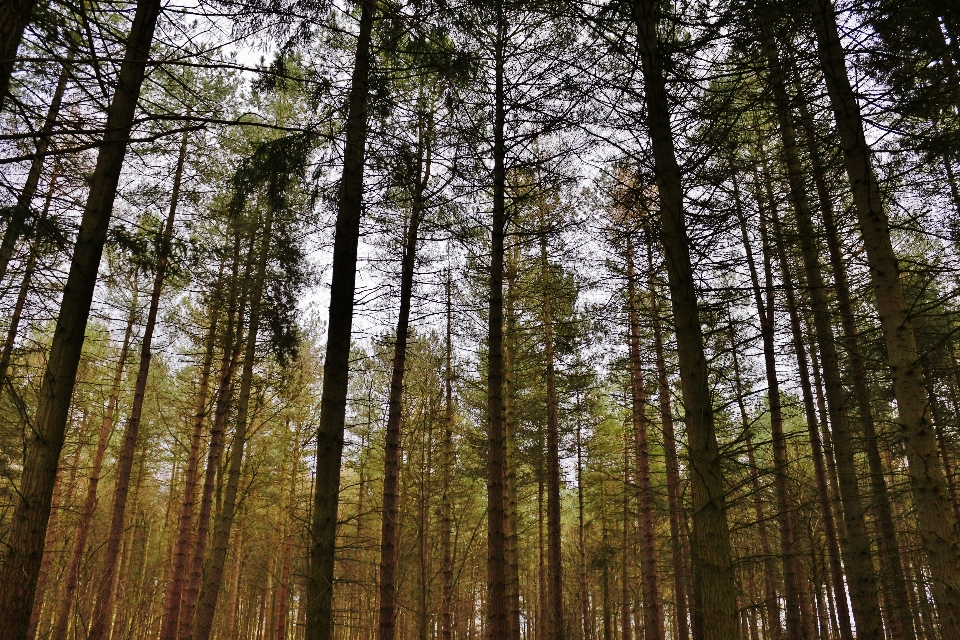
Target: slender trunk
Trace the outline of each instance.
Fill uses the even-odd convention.
[[[378,640],[394,640],[396,633],[396,577],[399,523],[398,512],[398,496],[403,388],[408,339],[408,329],[415,268],[419,226],[423,209],[423,195],[430,172],[430,154],[423,158],[423,145],[421,144],[417,181],[410,218],[404,239],[401,271],[399,312],[396,333],[385,438],[382,529],[381,527]]]
[[[630,549],[630,490],[631,486],[630,477],[630,451],[629,447],[630,429],[625,424],[624,435],[623,458],[622,516],[622,529],[620,554],[621,558],[620,584],[621,588],[621,633],[620,640],[632,640],[631,590],[630,565],[631,556]]]
[[[448,269],[446,284],[446,325],[444,385],[445,399],[445,409],[444,432],[442,447],[442,465],[441,521],[442,583],[441,612],[441,640],[453,640],[453,560],[452,537],[452,505],[450,493],[450,486],[454,461],[453,440],[454,413],[452,393],[453,372],[452,365],[452,290],[451,275]]]
[[[24,640],[27,636],[31,611],[42,557],[54,481],[65,434],[65,430],[101,257],[148,57],[161,5],[160,0],[139,0],[118,74],[118,85],[108,110],[106,127],[94,171],[89,180],[90,190],[76,241],[45,372],[42,380],[33,432],[28,440],[18,502],[11,520],[5,561],[0,576],[0,584],[8,585],[0,594],[0,640]],[[0,71],[0,81],[6,83],[9,73]],[[8,60],[9,52],[1,52],[0,58]]]
[[[879,184],[872,166],[861,113],[845,67],[845,54],[840,40],[833,3],[829,0],[812,0],[811,5],[818,44],[818,52],[833,110],[867,259],[897,404],[898,416],[908,461],[908,472],[916,510],[922,547],[927,557],[933,579],[933,590],[941,624],[947,636],[960,636],[960,541],[938,457],[936,441],[922,379],[919,356],[908,303],[905,298],[899,276],[899,265],[892,245],[888,218],[883,205]]]
[[[62,64],[57,84],[43,125],[38,136],[35,153],[25,182],[17,197],[17,202],[8,221],[0,247],[0,282],[4,277],[17,242],[22,234],[24,225],[30,216],[30,208],[38,187],[52,132],[58,117],[72,62],[68,60]],[[3,21],[5,8],[0,13],[0,25]],[[3,89],[0,87],[0,105],[3,98]],[[19,4],[23,0],[14,0],[11,5]],[[35,232],[39,231],[35,222]]]
[[[241,284],[241,260],[249,261],[252,245],[245,258],[241,257],[241,244],[242,232],[238,225],[235,229],[227,320],[224,335],[213,422],[210,431],[205,472],[190,564],[189,573],[181,599],[177,636],[182,640],[192,639],[196,606],[203,577],[203,566],[209,534],[215,487],[223,445],[223,436],[226,420],[230,407],[231,388],[243,343],[242,321],[246,298],[245,288]],[[250,264],[245,264],[243,280],[249,276]]]
[[[813,314],[815,333],[821,356],[827,403],[833,435],[833,440],[846,533],[845,563],[850,586],[850,598],[859,639],[883,640],[883,627],[878,604],[878,592],[865,516],[865,510],[859,488],[853,444],[853,435],[848,412],[848,399],[844,388],[833,328],[815,240],[817,236],[814,230],[791,119],[782,96],[777,100],[780,128],[792,202],[797,224],[797,236]],[[763,180],[777,241],[783,244],[784,238],[772,191],[772,183],[765,165]],[[772,84],[777,95],[783,94],[782,75],[779,81],[775,78]],[[763,161],[763,147],[759,150]],[[787,259],[784,252],[782,263]]]
[[[626,262],[628,293],[629,349],[631,364],[631,382],[632,418],[636,452],[636,478],[640,528],[641,581],[645,640],[663,640],[664,634],[657,568],[657,546],[653,507],[647,427],[646,398],[641,361],[640,344],[639,307],[632,238],[628,234],[626,242]]]
[[[113,431],[114,417],[117,407],[120,390],[138,305],[137,279],[134,278],[133,298],[107,404],[101,425],[84,503],[81,509],[74,538],[73,548],[62,598],[51,636],[52,640],[66,640],[73,601],[79,581],[83,556],[97,500],[97,495],[103,460],[108,442]]]
[[[515,293],[520,251],[517,243],[513,243],[506,251],[504,274],[506,280],[503,357],[503,413],[504,417],[505,465],[504,499],[505,515],[504,529],[506,537],[506,590],[508,623],[510,632],[510,640],[519,640],[521,636],[521,605],[519,557],[519,519],[517,494],[516,423],[514,408],[515,373],[513,357],[517,338],[515,303]],[[543,597],[547,594],[541,589],[537,602],[537,633],[542,630]],[[538,496],[542,499],[542,455],[538,460],[541,465],[538,469]],[[540,430],[541,441],[537,451],[543,451],[542,432]],[[538,508],[543,506],[538,501]],[[540,561],[544,560],[541,552]],[[545,584],[543,579],[538,584]],[[540,519],[538,526],[543,525]]]
[[[316,478],[310,540],[309,576],[307,582],[307,617],[306,640],[330,640],[333,636],[333,599],[336,532],[349,371],[349,362],[357,266],[357,255],[362,212],[369,75],[371,64],[371,35],[375,11],[374,4],[365,0],[361,5],[358,39],[349,100],[343,168],[339,189],[333,253],[333,274],[330,293],[328,330],[318,433]]]
[[[734,181],[734,189],[741,232],[760,326],[768,391],[768,399],[774,460],[774,483],[777,500],[777,511],[780,534],[781,559],[783,570],[787,637],[791,640],[809,639],[812,635],[802,611],[791,500],[788,486],[786,441],[783,429],[783,419],[776,357],[774,292],[773,277],[766,217],[761,209],[759,225],[763,250],[764,284],[762,289],[749,237],[746,220],[740,205],[739,187]]]
[[[751,491],[755,516],[757,520],[764,570],[764,590],[767,630],[769,640],[780,640],[783,635],[780,602],[777,592],[774,563],[774,557],[770,545],[766,527],[766,517],[763,509],[762,492],[759,479],[759,470],[755,456],[752,430],[744,401],[745,396],[741,378],[739,357],[732,324],[730,330],[730,337],[736,395],[750,471]]]
[[[715,426],[707,365],[685,220],[681,169],[677,161],[671,127],[663,57],[657,31],[659,19],[657,4],[651,0],[634,0],[633,16],[638,28],[638,41],[644,80],[647,117],[654,161],[660,208],[661,236],[665,254],[677,341],[681,383],[686,414],[693,514],[692,563],[697,615],[710,622],[703,626],[703,640],[734,640],[739,634],[736,593],[725,499],[725,486]]]
[[[824,454],[806,356],[805,342],[789,263],[782,243],[778,243],[776,249],[787,310],[789,315],[794,349],[796,357],[808,433],[811,445],[818,495],[830,560],[832,584],[836,597],[839,628],[842,640],[853,640],[847,596],[844,586],[845,580],[836,525],[824,462]],[[759,206],[763,209],[763,199],[758,190],[756,197]],[[816,362],[814,362],[815,376],[819,376]]]
[[[90,640],[105,640],[109,635],[109,622],[112,616],[114,593],[112,588],[124,526],[129,486],[152,355],[152,340],[159,308],[160,295],[165,277],[170,245],[179,197],[188,139],[186,132],[182,139],[172,187],[171,203],[160,242],[160,247],[148,314],[142,340],[139,367],[130,415],[127,421],[122,448],[119,459],[111,522],[105,550],[103,572],[90,634]]]
[[[553,317],[549,272],[544,204],[541,203],[541,261],[541,271],[544,320],[544,338],[546,366],[547,422],[547,543],[548,602],[547,615],[548,640],[564,640],[561,528],[560,485],[559,420],[554,356]]]
[[[580,583],[579,588],[580,595],[582,640],[592,640],[592,632],[593,626],[590,614],[590,601],[588,587],[588,580],[584,531],[585,527],[582,449],[583,451],[580,398],[578,393],[577,402],[576,443],[577,455],[577,485],[578,507],[578,542]]]
[[[801,102],[800,113],[820,206],[829,253],[835,294],[843,331],[843,342],[854,387],[854,394],[867,451],[871,483],[877,516],[879,556],[886,585],[885,594],[890,618],[888,623],[892,637],[910,640],[914,637],[908,603],[907,589],[899,547],[896,537],[888,488],[884,479],[884,469],[881,457],[859,338],[834,210],[814,136],[813,121],[805,104]]]
[[[658,401],[661,417],[667,486],[667,494],[670,523],[676,626],[676,640],[689,640],[688,612],[685,576],[686,572],[680,522],[682,517],[681,510],[681,484],[676,440],[664,349],[659,293],[654,281],[653,254],[651,243],[648,243],[648,266],[649,288],[651,300],[658,389]]]
[[[249,318],[237,405],[236,424],[221,506],[214,529],[211,554],[204,568],[203,581],[198,598],[193,629],[192,640],[208,640],[211,633],[216,606],[219,596],[235,512],[246,439],[249,426],[249,407],[263,294],[275,212],[270,207],[266,213],[266,219],[258,230],[262,241],[259,249],[254,286],[249,305]]]
[[[179,625],[181,598],[186,585],[188,560],[194,509],[196,500],[196,488],[203,428],[208,412],[207,403],[210,377],[217,334],[217,327],[220,311],[218,307],[220,300],[219,291],[222,284],[222,265],[210,306],[211,318],[205,342],[205,349],[200,369],[196,407],[193,418],[193,429],[184,483],[184,489],[172,564],[163,602],[163,614],[160,635],[160,640],[175,640]]]
[[[505,213],[505,185],[506,181],[505,158],[504,50],[506,34],[505,8],[502,0],[496,0],[496,35],[494,57],[495,71],[493,168],[492,179],[493,189],[488,324],[487,401],[488,452],[487,457],[487,520],[487,622],[485,632],[489,640],[502,640],[511,638],[508,614],[507,589],[507,574],[504,487],[506,473],[503,398],[503,293]]]

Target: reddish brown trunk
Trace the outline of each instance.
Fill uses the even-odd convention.
[[[156,24],[161,8],[160,0],[139,0],[118,74],[118,85],[108,110],[106,125],[94,171],[89,180],[90,190],[76,240],[46,368],[41,385],[33,433],[28,440],[18,502],[12,517],[5,561],[0,576],[0,584],[8,585],[0,593],[0,640],[26,640],[47,529],[51,499],[98,271],[123,163]],[[6,2],[5,7],[21,12],[30,8]],[[10,72],[0,70],[0,83],[6,83]],[[7,60],[12,58],[8,48],[0,57]]]

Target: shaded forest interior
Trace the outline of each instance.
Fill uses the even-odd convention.
[[[960,640],[960,3],[934,0],[167,0],[2,0],[0,18],[0,640]]]

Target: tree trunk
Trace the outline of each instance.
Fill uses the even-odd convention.
[[[222,285],[222,265],[210,306],[210,324],[205,341],[205,350],[200,370],[196,407],[193,418],[193,429],[184,483],[184,490],[170,575],[164,594],[160,640],[175,640],[179,626],[181,599],[186,583],[193,515],[196,499],[196,488],[204,423],[208,413],[207,404],[210,377],[216,341],[219,315],[220,289]]]
[[[497,0],[495,4],[496,16],[496,31],[494,58],[495,72],[493,168],[492,179],[493,198],[492,207],[490,278],[489,285],[487,388],[487,425],[488,429],[487,490],[488,505],[487,512],[487,590],[486,633],[488,640],[503,640],[511,638],[508,614],[507,589],[507,537],[504,525],[506,514],[504,502],[506,472],[503,397],[503,294],[506,172],[505,167],[504,43],[506,36],[505,10],[503,0]]]
[[[236,424],[220,511],[217,518],[213,535],[211,555],[204,567],[203,582],[198,598],[191,640],[208,640],[212,629],[214,616],[223,578],[231,530],[234,518],[246,439],[249,426],[249,408],[263,295],[275,213],[272,206],[268,206],[262,226],[256,230],[262,240],[259,248],[253,293],[250,298],[248,327],[236,412]]]
[[[371,63],[371,35],[375,11],[374,4],[365,0],[361,5],[359,32],[349,100],[342,176],[339,187],[333,256],[333,274],[330,293],[329,317],[318,435],[316,478],[310,540],[309,576],[307,582],[307,613],[306,640],[331,640],[333,636],[333,599],[336,531],[349,370],[349,362],[357,265],[357,256],[362,208],[367,122],[368,87]]]
[[[547,248],[545,204],[541,201],[541,280],[544,321],[544,337],[546,368],[547,422],[547,568],[548,577],[547,640],[564,640],[562,564],[560,489],[559,419],[554,356],[553,320]]]
[[[630,476],[630,450],[629,446],[630,434],[630,428],[625,424],[624,434],[623,461],[622,514],[622,529],[620,554],[621,560],[620,580],[621,584],[621,605],[620,609],[621,623],[621,633],[620,640],[632,640],[631,590],[630,565],[631,558],[630,531],[630,491],[631,487]]]
[[[739,189],[734,181],[738,217],[759,320],[763,348],[774,459],[774,483],[777,500],[777,513],[780,532],[781,560],[783,568],[787,639],[792,640],[810,639],[811,634],[801,610],[800,591],[791,500],[789,494],[787,470],[788,459],[785,440],[779,382],[776,369],[775,318],[773,279],[766,217],[761,210],[759,225],[762,241],[765,282],[762,290],[747,229],[746,219],[740,207]]]
[[[30,216],[30,209],[38,187],[52,132],[58,117],[71,66],[69,59],[62,64],[58,81],[43,126],[39,132],[34,156],[25,182],[17,197],[17,202],[8,221],[0,247],[0,282],[4,277],[17,242],[22,234],[24,224]],[[2,105],[3,89],[0,87],[0,105]],[[2,23],[4,10],[0,10],[0,23]],[[35,233],[39,231],[35,222]],[[51,191],[53,186],[53,178],[51,178]],[[9,3],[15,5],[18,1]]]
[[[639,309],[632,237],[628,234],[626,241],[626,265],[628,290],[629,350],[631,365],[631,384],[632,418],[636,452],[636,478],[640,528],[641,581],[645,640],[663,640],[664,634],[657,569],[657,546],[653,507],[647,427],[646,400],[641,362],[640,341]]]
[[[576,440],[577,456],[577,486],[578,508],[578,542],[580,583],[579,587],[581,611],[582,640],[592,640],[592,634],[593,626],[590,614],[590,609],[584,529],[585,525],[583,479],[582,440],[582,427],[580,417],[581,410],[580,397],[578,392],[577,401]]]
[[[403,391],[408,335],[409,318],[414,280],[419,227],[423,213],[425,189],[430,176],[431,160],[429,146],[424,157],[424,139],[420,141],[416,183],[409,220],[404,239],[401,266],[400,300],[393,359],[385,439],[382,525],[381,529],[378,640],[394,640],[396,633],[396,576],[399,526],[398,509],[398,494]]]
[[[686,569],[680,523],[682,516],[680,473],[669,386],[664,351],[659,292],[654,280],[652,243],[647,243],[649,288],[651,300],[658,387],[658,401],[661,417],[667,486],[667,494],[670,523],[676,627],[676,640],[688,640],[689,636],[688,611],[685,575]]]
[[[691,488],[694,527],[691,543],[694,587],[699,615],[706,621],[703,640],[734,640],[739,634],[736,594],[726,510],[724,481],[714,419],[707,364],[690,254],[690,243],[686,230],[680,167],[677,163],[670,120],[664,65],[657,29],[659,20],[657,4],[651,0],[634,0],[633,16],[638,28],[638,41],[643,72],[647,112],[660,206],[661,237],[665,253],[677,341],[681,383],[686,414],[691,476]]]
[[[450,486],[454,461],[453,438],[454,414],[452,391],[453,374],[452,365],[452,290],[451,275],[448,268],[446,284],[446,327],[444,380],[445,406],[444,434],[442,448],[443,457],[441,507],[442,596],[441,603],[441,640],[453,640],[453,561],[452,536],[452,506],[450,492]]]
[[[908,461],[908,472],[916,510],[922,547],[927,557],[933,579],[933,589],[941,624],[947,636],[960,637],[960,542],[937,452],[937,446],[923,383],[918,351],[908,303],[905,298],[899,276],[899,266],[891,241],[889,223],[866,141],[861,113],[845,67],[845,54],[839,36],[833,4],[830,0],[812,0],[811,5],[818,45],[818,52],[835,118],[867,260],[893,382],[900,424]]]
[[[0,584],[9,585],[0,594],[0,616],[5,622],[0,628],[0,640],[25,640],[42,557],[52,493],[80,358],[98,270],[122,167],[161,3],[157,0],[139,0],[118,75],[118,85],[109,108],[106,127],[94,171],[89,180],[90,190],[76,241],[51,348],[41,386],[33,433],[28,440],[18,502],[11,520],[6,557],[0,577]],[[10,73],[0,70],[0,82],[6,83]],[[14,57],[7,50],[0,54],[5,59]]]
[[[81,565],[97,500],[97,495],[103,460],[108,442],[113,431],[114,417],[117,408],[122,380],[134,323],[137,316],[138,296],[135,277],[130,311],[105,413],[101,425],[84,503],[81,509],[74,538],[74,543],[63,593],[51,636],[52,640],[66,640],[74,596],[79,582]]]
[[[90,634],[90,640],[106,640],[109,636],[109,623],[112,613],[114,594],[112,588],[124,526],[129,486],[152,355],[152,340],[159,308],[160,297],[165,276],[187,149],[187,133],[182,139],[172,187],[171,203],[160,242],[157,265],[148,314],[142,339],[139,367],[130,415],[127,421],[122,449],[119,458],[112,516],[105,551],[103,572]]]

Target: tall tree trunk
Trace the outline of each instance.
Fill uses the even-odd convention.
[[[212,516],[214,493],[223,445],[223,436],[230,405],[232,384],[243,346],[243,314],[247,297],[246,287],[240,282],[249,280],[250,260],[253,253],[253,244],[249,246],[245,257],[241,256],[241,239],[243,235],[240,225],[235,225],[231,274],[229,289],[226,325],[224,333],[218,385],[215,399],[214,418],[210,430],[205,471],[188,576],[185,582],[180,604],[177,637],[183,640],[192,638],[197,601],[203,578],[203,566],[210,529],[210,520]],[[240,268],[245,271],[241,277]]]
[[[450,486],[454,461],[453,440],[454,412],[452,392],[453,375],[452,362],[452,288],[451,275],[448,267],[446,283],[446,319],[444,375],[445,409],[444,431],[442,451],[441,538],[442,566],[441,633],[441,640],[453,640],[453,562],[452,533],[452,505],[450,493]]]
[[[160,242],[156,271],[142,340],[139,367],[130,415],[127,421],[122,449],[119,458],[112,516],[104,556],[105,560],[89,640],[105,640],[109,635],[109,623],[112,616],[114,594],[112,588],[124,526],[129,486],[152,355],[152,340],[159,308],[160,297],[165,276],[188,144],[186,132],[182,139],[172,187],[171,202]]]
[[[307,615],[306,640],[330,640],[333,636],[333,598],[337,519],[348,385],[350,348],[356,280],[358,244],[362,210],[369,83],[371,63],[371,35],[375,11],[372,1],[364,0],[361,4],[359,31],[349,99],[342,175],[339,187],[333,256],[333,270],[330,294],[328,329],[318,433],[316,478],[310,540],[309,576],[307,582]]]
[[[661,239],[664,247],[677,341],[681,383],[686,414],[693,514],[692,561],[697,613],[706,621],[703,640],[734,640],[739,634],[736,594],[726,510],[724,481],[714,419],[707,364],[690,254],[690,243],[686,230],[680,167],[677,161],[670,121],[663,55],[657,29],[660,18],[658,4],[652,0],[634,0],[632,10],[637,27],[648,120],[660,206]]]
[[[831,575],[833,588],[836,597],[839,629],[842,640],[853,640],[853,635],[840,551],[839,541],[824,461],[824,453],[806,355],[804,336],[789,263],[782,243],[777,243],[776,247],[787,310],[789,315],[794,349],[796,357],[808,433],[811,445],[818,495],[830,560]],[[758,191],[755,198],[762,212],[764,207],[762,194]],[[755,178],[754,185],[760,180]],[[815,361],[814,370],[818,371]]]
[[[631,364],[631,384],[632,418],[636,452],[636,478],[640,528],[641,580],[643,608],[644,640],[663,640],[664,634],[657,568],[657,546],[654,517],[647,428],[646,401],[640,349],[639,305],[634,261],[635,257],[632,238],[628,233],[626,241],[626,262],[628,293],[629,349]]]
[[[548,597],[547,618],[548,640],[563,640],[564,633],[561,531],[559,426],[558,403],[555,368],[552,299],[547,248],[545,203],[541,202],[541,236],[540,245],[542,298],[544,318],[544,337],[546,368],[547,418],[547,549]]]
[[[103,460],[108,442],[112,433],[122,380],[134,324],[136,319],[138,302],[137,278],[134,278],[133,295],[130,310],[106,409],[102,421],[92,466],[88,480],[86,496],[79,516],[63,594],[51,634],[52,640],[66,640],[75,593],[79,582],[82,561],[97,500],[97,495]]]
[[[265,213],[266,219],[257,230],[262,240],[259,248],[253,292],[250,297],[248,326],[237,403],[236,424],[221,505],[213,533],[211,554],[204,567],[203,582],[198,598],[191,640],[208,640],[212,629],[214,616],[223,578],[231,530],[235,513],[245,446],[249,424],[249,408],[263,295],[265,285],[267,264],[270,251],[275,213],[271,205]]]
[[[774,76],[771,84],[775,94],[782,96],[776,102],[792,204],[797,224],[797,235],[813,314],[815,333],[821,356],[828,411],[830,415],[839,484],[847,535],[844,556],[850,588],[850,597],[859,639],[883,640],[883,628],[878,602],[878,593],[865,517],[865,510],[859,488],[848,407],[825,288],[815,241],[817,237],[813,227],[791,118],[782,95],[783,90],[782,75]],[[772,182],[765,167],[763,147],[759,145],[760,153],[774,234],[779,242],[783,242],[783,236],[772,190]],[[770,57],[770,70],[779,74],[779,62]]]
[[[583,469],[582,451],[583,451],[580,396],[578,392],[577,399],[576,439],[577,463],[578,530],[579,576],[580,581],[579,588],[581,611],[582,640],[592,640],[593,636],[592,632],[593,628],[592,618],[590,614],[585,538],[584,531],[585,527]]]
[[[396,633],[396,578],[399,525],[398,503],[403,387],[408,340],[408,329],[416,260],[419,226],[422,218],[424,190],[430,175],[430,154],[428,149],[424,158],[423,139],[419,148],[418,171],[410,216],[404,239],[401,266],[400,299],[390,386],[387,422],[385,436],[382,525],[381,529],[378,640],[394,640]]]
[[[775,575],[774,558],[769,541],[766,525],[766,518],[763,507],[762,492],[759,477],[760,472],[755,457],[752,429],[744,401],[745,395],[742,383],[739,358],[732,324],[730,330],[730,337],[736,395],[750,470],[751,490],[754,511],[758,526],[758,536],[760,541],[764,572],[764,591],[767,632],[769,640],[781,640],[783,633],[781,622],[781,611]]]
[[[911,640],[915,637],[908,602],[907,588],[899,546],[896,538],[889,493],[884,477],[885,472],[881,458],[869,390],[867,385],[866,368],[862,358],[858,331],[837,226],[836,218],[814,134],[813,120],[805,103],[800,101],[800,116],[818,197],[830,259],[835,294],[843,331],[843,343],[851,376],[870,469],[870,477],[880,533],[878,537],[879,556],[888,599],[890,633],[893,637]]]
[[[161,3],[157,0],[139,0],[118,75],[118,84],[109,108],[106,126],[95,168],[89,180],[90,192],[81,220],[46,368],[41,385],[34,429],[28,440],[18,500],[11,522],[6,558],[0,576],[0,584],[8,585],[0,594],[0,640],[25,640],[42,557],[52,493],[80,358],[98,270],[122,167]],[[2,72],[0,80],[5,84],[10,73]],[[2,52],[3,58],[12,57],[8,52]]]
[[[181,598],[186,585],[189,550],[196,497],[196,489],[204,424],[208,413],[207,403],[210,377],[216,342],[219,315],[220,289],[223,283],[222,265],[210,306],[210,323],[205,340],[205,351],[200,366],[198,389],[189,454],[184,482],[184,489],[170,573],[164,594],[160,640],[175,640],[179,626]]]
[[[38,135],[35,152],[27,178],[17,197],[17,202],[9,218],[0,246],[0,282],[4,277],[17,242],[22,234],[24,225],[30,215],[30,209],[38,187],[52,132],[59,114],[71,67],[70,59],[62,63],[59,78],[43,125]],[[0,24],[2,24],[6,7],[0,10]],[[0,106],[2,106],[4,89],[0,86]],[[21,0],[16,0],[6,4],[16,6]],[[35,233],[40,230],[35,222]]]
[[[630,450],[629,443],[631,430],[626,424],[624,429],[623,458],[622,516],[622,529],[620,554],[621,558],[620,584],[621,590],[621,605],[620,609],[621,623],[621,631],[620,640],[632,640],[632,608],[630,568],[631,561],[630,528],[631,521],[630,512]]]
[[[947,493],[943,471],[938,459],[936,441],[922,379],[919,356],[908,303],[905,298],[899,276],[899,265],[891,241],[889,223],[866,141],[861,113],[847,73],[845,55],[839,36],[834,8],[831,0],[812,0],[811,5],[818,45],[818,52],[833,110],[865,250],[897,403],[898,416],[908,461],[908,472],[916,510],[922,547],[927,557],[933,579],[933,590],[942,627],[948,636],[960,637],[960,540]]]
[[[506,170],[505,159],[504,51],[506,35],[505,9],[503,0],[495,2],[496,28],[494,59],[495,71],[493,168],[492,177],[493,202],[492,207],[490,277],[489,286],[487,388],[488,453],[487,458],[487,590],[486,633],[488,640],[502,640],[511,638],[508,614],[507,589],[507,533],[504,526],[506,514],[504,502],[506,469],[503,398],[503,298]]]
[[[762,289],[747,229],[746,219],[741,208],[738,185],[734,181],[734,190],[741,232],[752,284],[755,305],[757,309],[761,334],[768,391],[768,401],[774,457],[774,483],[777,500],[777,511],[780,534],[781,560],[783,568],[787,637],[791,640],[810,639],[812,630],[808,627],[809,619],[803,615],[800,593],[799,569],[796,554],[795,532],[787,473],[788,457],[783,426],[783,417],[777,368],[775,337],[775,317],[773,277],[766,217],[761,208],[759,224],[763,250],[764,284]]]
[[[670,523],[676,627],[676,640],[688,640],[689,636],[688,612],[686,586],[686,568],[680,523],[682,515],[680,474],[676,440],[664,349],[659,292],[654,280],[653,256],[652,243],[647,242],[649,290],[651,301],[658,389],[658,401],[661,417],[667,486],[668,507]]]

